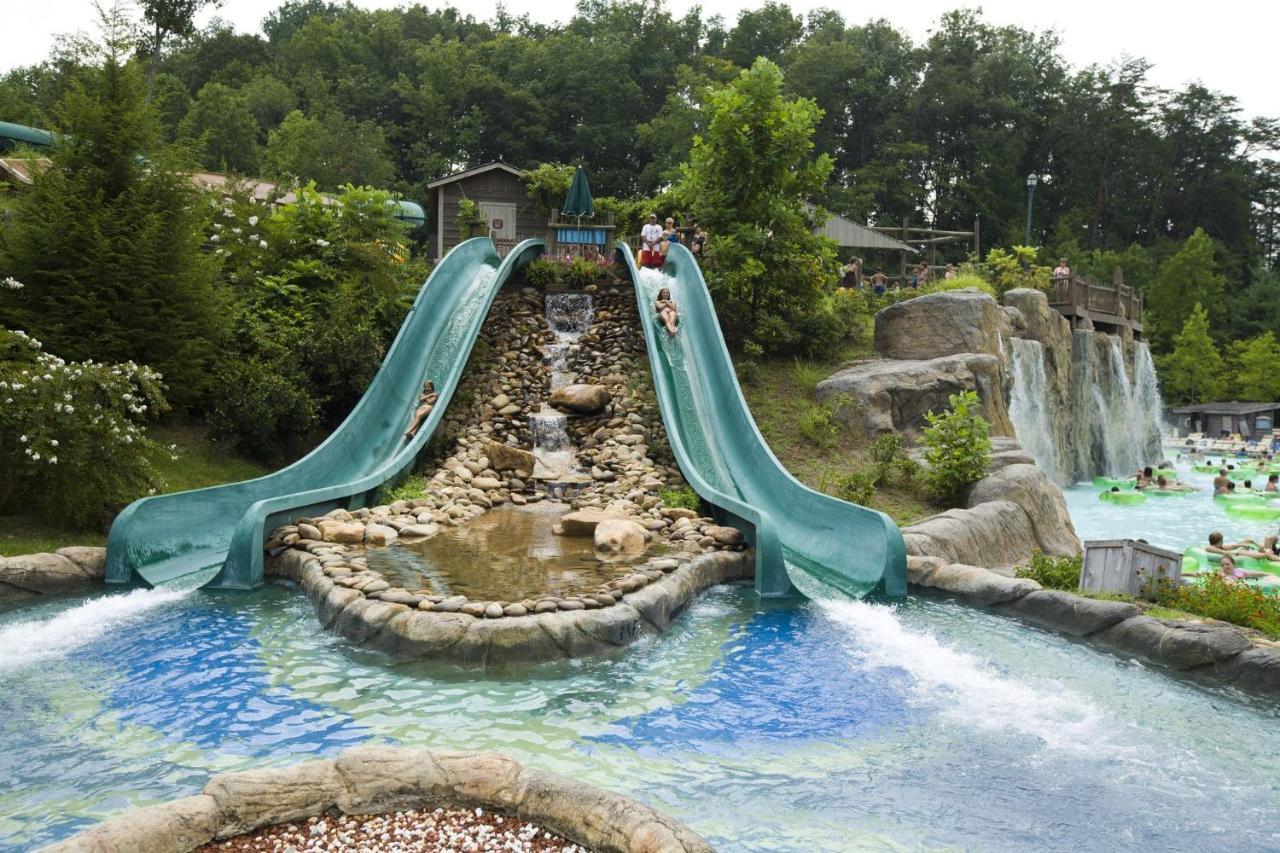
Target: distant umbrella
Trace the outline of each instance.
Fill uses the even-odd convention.
[[[594,216],[594,205],[589,186],[586,173],[582,166],[578,166],[561,211],[561,215],[579,218],[590,218]]]

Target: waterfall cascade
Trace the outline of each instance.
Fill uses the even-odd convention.
[[[591,294],[567,294],[548,294],[545,298],[545,317],[555,340],[544,347],[544,356],[549,369],[549,392],[573,383],[577,376],[568,367],[568,357],[590,326],[595,312]],[[573,445],[567,430],[567,417],[544,402],[539,411],[529,416],[535,461],[534,480],[557,484],[586,482],[589,478],[579,470],[577,463],[577,448]]]
[[[1098,475],[1121,476],[1159,459],[1160,453],[1161,402],[1155,368],[1146,342],[1137,341],[1127,346],[1120,336],[1092,331],[1075,330],[1057,351],[1038,340],[1013,338],[1008,356],[1011,381],[1009,414],[1020,442],[1052,479],[1065,485]]]

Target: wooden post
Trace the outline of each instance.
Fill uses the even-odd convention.
[[[980,239],[980,214],[975,214],[973,233],[973,241],[975,260],[981,262]]]
[[[908,245],[909,232],[908,219],[905,215],[902,220],[902,241],[904,245]],[[907,264],[907,253],[905,250],[901,252],[900,268],[900,272],[905,284]]]

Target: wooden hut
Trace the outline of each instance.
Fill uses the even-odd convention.
[[[483,231],[471,236],[492,236],[500,251],[508,249],[523,239],[545,236],[547,229],[546,218],[528,196],[523,171],[501,162],[495,162],[443,177],[428,184],[428,209],[431,219],[430,254],[437,260],[460,241],[458,219],[460,201],[465,198],[474,201],[479,208]]]

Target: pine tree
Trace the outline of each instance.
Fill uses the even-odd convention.
[[[1209,333],[1208,312],[1197,302],[1178,334],[1173,337],[1173,351],[1159,360],[1161,385],[1165,397],[1172,402],[1187,404],[1213,400],[1222,392],[1224,363]]]
[[[158,135],[155,117],[144,100],[140,70],[124,62],[127,32],[121,15],[105,14],[103,61],[84,85],[75,85],[60,107],[61,139],[53,151],[51,168],[36,177],[31,191],[13,202],[10,221],[0,232],[0,270],[24,283],[24,289],[0,295],[0,322],[25,329],[67,360],[136,361],[160,370],[176,405],[189,408],[203,397],[224,326],[213,266],[202,250],[203,201],[166,151],[153,148]]]
[[[1268,330],[1261,335],[1234,344],[1231,349],[1231,382],[1233,399],[1256,402],[1272,402],[1280,400],[1280,344],[1272,331]]]

